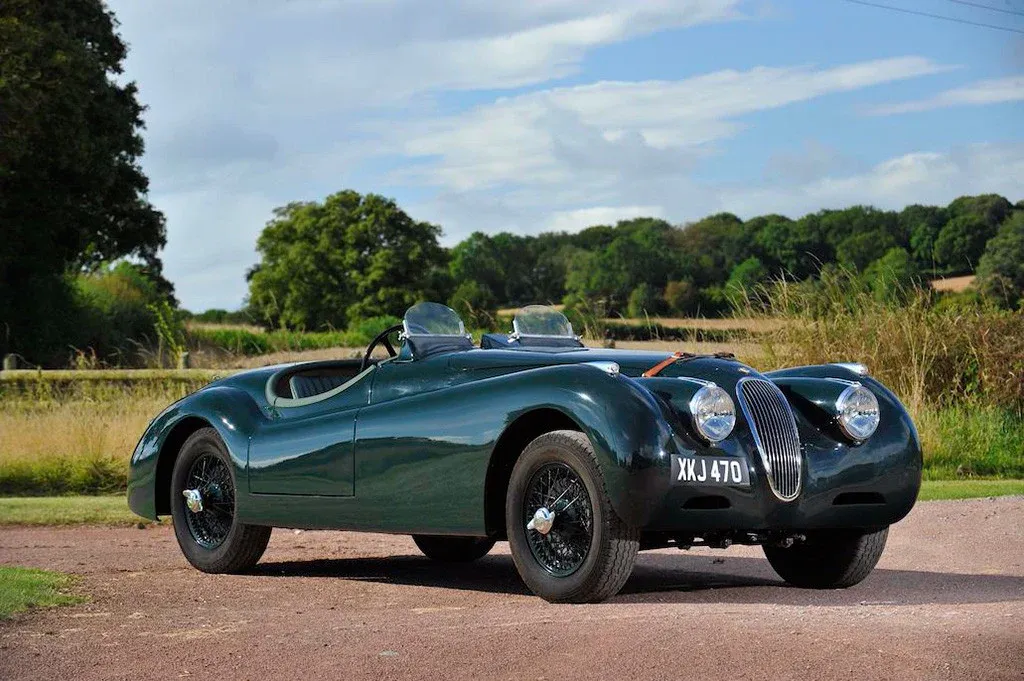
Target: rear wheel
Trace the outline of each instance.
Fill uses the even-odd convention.
[[[506,501],[506,528],[514,561],[523,580],[534,593],[551,602],[597,602],[615,595],[630,576],[639,545],[639,530],[626,525],[615,513],[608,497],[594,451],[586,435],[573,431],[555,431],[538,437],[526,447],[513,468]]]
[[[267,546],[272,528],[242,524],[236,517],[236,488],[231,461],[224,443],[213,428],[204,428],[193,433],[184,443],[173,468],[171,484],[171,503],[175,534],[181,549],[187,560],[199,570],[211,573],[234,573],[249,570],[257,563]]]
[[[440,562],[470,562],[483,557],[489,552],[495,543],[492,539],[476,537],[438,536],[427,535],[413,535],[414,542],[424,555],[433,560]]]
[[[809,534],[806,541],[788,548],[764,546],[764,552],[769,562],[780,577],[790,584],[803,588],[826,589],[851,587],[865,579],[875,567],[885,547],[888,527],[876,532],[848,531],[825,531]]]

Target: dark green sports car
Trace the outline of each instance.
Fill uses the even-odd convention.
[[[806,588],[838,588],[861,582],[879,561],[889,527],[910,512],[920,487],[922,456],[916,429],[898,399],[858,364],[808,366],[762,374],[726,355],[706,356],[584,348],[561,313],[534,305],[518,313],[511,334],[487,334],[476,348],[455,311],[431,302],[410,308],[402,325],[388,329],[371,342],[362,360],[319,361],[261,368],[218,380],[169,407],[150,424],[131,458],[129,507],[143,517],[171,514],[180,548],[195,567],[206,572],[239,572],[252,568],[264,552],[273,527],[322,528],[410,534],[427,557],[442,561],[470,561],[484,556],[496,541],[507,540],[517,569],[528,587],[548,601],[593,602],[615,595],[629,577],[637,551],[653,548],[758,544],[783,580]],[[378,346],[387,351],[388,359],[373,359]]]

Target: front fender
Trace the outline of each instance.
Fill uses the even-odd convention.
[[[639,526],[645,525],[654,509],[651,500],[662,498],[669,485],[670,456],[677,451],[677,441],[660,405],[650,392],[633,379],[617,373],[610,373],[599,365],[579,364],[539,368],[505,378],[507,394],[516,403],[508,405],[505,426],[527,412],[539,408],[553,408],[563,413],[578,424],[593,445],[613,510],[629,525]]]
[[[765,375],[778,384],[795,408],[798,422],[805,420],[814,427],[802,434],[806,448],[815,447],[822,452],[836,453],[822,456],[816,476],[822,487],[837,481],[837,475],[831,463],[841,461],[841,452],[857,453],[862,470],[871,470],[876,480],[871,489],[885,494],[892,508],[890,523],[906,517],[916,501],[920,489],[923,467],[922,447],[916,427],[907,409],[893,392],[875,378],[852,370],[844,365],[831,364],[804,366],[770,372]],[[815,401],[815,391],[797,387],[801,379],[839,379],[862,384],[874,393],[881,411],[881,421],[878,429],[864,445],[851,445],[835,431],[834,420],[830,413],[812,407]]]
[[[659,415],[655,399],[630,379],[586,363],[535,368],[478,379],[470,369],[452,377],[454,385],[414,395],[379,401],[360,409],[356,424],[355,496],[341,513],[346,527],[387,532],[486,535],[487,479],[501,453],[497,446],[512,424],[530,412],[543,409],[559,411],[579,426],[591,439],[613,509],[630,524],[641,526],[650,512],[649,489],[670,465],[671,431]],[[282,507],[268,524],[300,521]]]
[[[244,390],[225,386],[213,386],[201,390],[169,406],[150,423],[137,445],[131,457],[128,476],[128,505],[133,512],[145,518],[156,519],[158,515],[171,513],[166,490],[161,488],[169,483],[173,462],[181,446],[190,434],[203,427],[213,427],[226,445],[232,465],[239,506],[236,512],[243,518],[245,513],[244,495],[249,438],[262,414],[252,397]]]

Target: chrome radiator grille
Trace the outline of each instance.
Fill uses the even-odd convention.
[[[754,436],[755,442],[766,470],[771,488],[778,497],[787,501],[795,498],[800,493],[802,464],[798,432],[790,406],[778,387],[769,380],[749,377],[741,379],[737,386],[737,395],[741,408]]]

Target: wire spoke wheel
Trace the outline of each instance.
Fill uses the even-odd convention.
[[[591,499],[583,482],[573,469],[564,463],[557,462],[546,464],[533,473],[526,487],[523,523],[528,524],[538,510],[544,508],[554,514],[554,520],[547,533],[533,529],[527,530],[527,538],[532,554],[544,570],[557,577],[565,577],[576,572],[585,561],[589,553],[593,536],[593,511]]]
[[[198,491],[202,500],[201,510],[194,511],[186,506],[184,512],[188,528],[196,543],[206,549],[214,549],[221,545],[227,538],[234,522],[235,498],[234,488],[228,466],[218,457],[211,453],[204,453],[197,457],[191,466],[186,478],[185,489]]]

